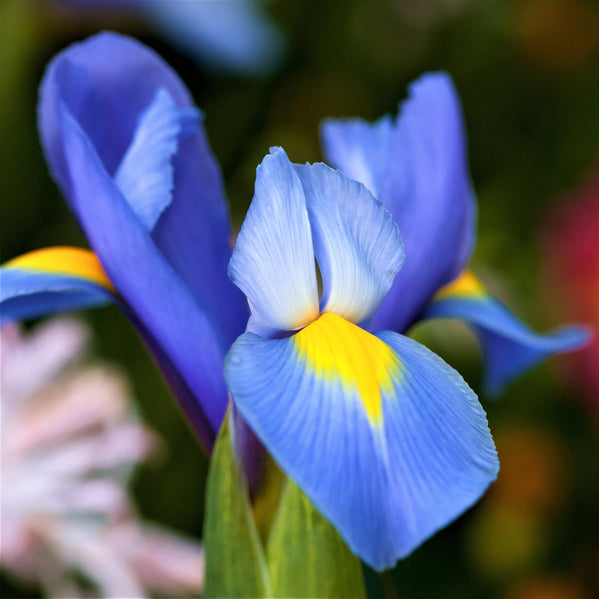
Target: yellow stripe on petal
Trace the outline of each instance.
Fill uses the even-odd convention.
[[[354,324],[335,314],[325,312],[315,321],[294,335],[293,339],[299,355],[306,362],[306,366],[318,376],[333,383],[340,382],[348,392],[357,391],[372,424],[380,424],[382,420],[382,393],[393,391],[393,377],[397,375],[401,365],[391,348],[378,338]]]
[[[473,275],[471,271],[466,270],[455,280],[441,288],[436,294],[434,299],[437,300],[453,297],[470,298],[477,298],[484,297],[487,293],[485,289],[478,279]]]
[[[112,293],[116,293],[98,258],[92,251],[80,248],[70,247],[51,247],[30,252],[7,262],[4,266],[8,268],[16,268],[40,272],[70,276],[86,279],[107,289]]]

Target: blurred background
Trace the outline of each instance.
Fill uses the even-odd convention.
[[[87,245],[46,169],[36,130],[37,87],[48,59],[67,45],[105,28],[131,34],[158,51],[178,72],[204,113],[209,140],[223,172],[234,228],[238,229],[252,197],[255,168],[272,145],[283,145],[293,162],[322,161],[317,125],[326,117],[358,116],[370,120],[395,112],[409,82],[428,69],[449,71],[461,96],[468,137],[471,172],[479,202],[478,240],[472,266],[490,288],[533,328],[543,331],[568,321],[594,324],[599,329],[599,2],[592,0],[273,0],[245,17],[245,24],[223,20],[221,30],[205,14],[201,44],[189,43],[189,33],[143,2],[2,0],[0,18],[0,102],[1,260],[48,245]],[[512,385],[498,400],[487,400],[480,391],[481,363],[474,336],[455,322],[419,324],[413,334],[457,368],[479,395],[487,411],[502,465],[499,479],[476,507],[383,576],[367,571],[369,596],[406,599],[591,599],[599,597],[599,344],[573,356],[553,358]],[[140,518],[200,541],[207,459],[193,437],[136,334],[123,315],[113,306],[81,315],[93,333],[90,356],[124,371],[138,418],[160,439],[157,449],[127,479]],[[39,583],[25,581],[5,564],[0,590],[3,597],[40,597]],[[249,33],[246,47],[223,47],[223,41],[241,39],[235,32],[243,25]],[[246,2],[219,0],[233,11]]]

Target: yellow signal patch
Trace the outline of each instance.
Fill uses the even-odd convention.
[[[41,272],[70,276],[87,279],[105,288],[112,293],[116,292],[96,255],[89,250],[72,247],[52,247],[29,252],[5,263],[5,268],[16,268]]]
[[[441,288],[436,294],[434,299],[438,300],[457,296],[467,298],[479,298],[485,296],[487,293],[484,287],[471,271],[466,270],[455,280]]]
[[[331,382],[341,382],[346,389],[356,389],[372,424],[380,424],[382,420],[382,392],[391,392],[393,388],[393,378],[398,376],[401,365],[399,360],[391,348],[375,336],[338,315],[330,313],[324,313],[316,320],[301,330],[292,337],[299,355],[305,362],[307,367],[319,377]]]

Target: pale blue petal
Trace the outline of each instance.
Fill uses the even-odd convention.
[[[175,1],[154,1],[150,2],[137,0],[146,14],[150,17],[157,28],[170,38],[173,44],[209,66],[241,74],[254,75],[264,74],[274,69],[280,62],[285,50],[285,39],[274,23],[270,21],[261,9],[260,2],[249,0]]]
[[[298,348],[296,338],[310,327],[287,339],[265,339],[246,332],[233,345],[225,361],[225,376],[234,401],[243,416],[287,475],[296,481],[325,517],[333,523],[354,552],[377,571],[392,567],[398,559],[405,557],[436,531],[450,522],[476,501],[496,477],[498,466],[497,456],[484,413],[476,397],[457,373],[427,349],[412,340],[390,332],[380,333],[380,338],[392,351],[399,366],[388,371],[391,383],[382,389],[382,418],[374,422],[355,386],[335,372],[326,375],[308,363]],[[340,340],[333,337],[324,341],[323,356],[337,355]]]
[[[359,119],[349,119],[341,121],[330,119],[322,122],[321,131],[325,154],[328,160],[350,178],[363,183],[375,196],[379,196],[384,183],[395,131],[395,123],[390,116],[386,115],[371,124]]]
[[[572,351],[580,348],[589,338],[589,332],[581,327],[565,327],[546,334],[538,334],[523,323],[504,306],[490,295],[486,294],[479,297],[445,297],[432,302],[422,318],[455,318],[462,319],[473,328],[479,339],[482,347],[485,365],[484,386],[487,393],[497,395],[510,383],[546,358],[556,353]]]
[[[119,8],[144,14],[157,30],[175,46],[206,66],[240,75],[260,75],[268,73],[279,65],[285,53],[285,40],[281,31],[269,18],[262,8],[265,3],[261,0],[61,0],[66,4],[93,11],[104,8],[114,10]]]
[[[173,170],[172,159],[178,148],[178,138],[182,126],[178,107],[166,89],[159,87],[149,107],[141,115],[131,143],[124,156],[115,174],[115,181],[127,201],[148,231],[152,231],[161,214],[172,200],[173,182]]]
[[[255,194],[236,242],[229,266],[229,277],[245,294],[249,302],[253,319],[257,324],[280,330],[294,330],[308,323],[318,315],[318,295],[312,239],[303,188],[297,175],[283,150],[279,148],[266,157],[257,169]]]
[[[322,275],[323,293],[320,304],[323,311],[335,313],[353,322],[361,322],[372,314],[378,307],[391,286],[396,275],[403,263],[405,256],[399,231],[390,214],[381,202],[375,199],[365,186],[322,164],[295,166],[303,186],[312,230],[315,255]]]

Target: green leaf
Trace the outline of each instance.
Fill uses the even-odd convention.
[[[227,414],[215,445],[208,474],[204,531],[204,543],[206,559],[205,597],[231,598],[264,597],[272,596],[263,549],[260,543],[250,508],[246,483],[234,453],[229,421]]]
[[[360,561],[353,555],[332,525],[322,517],[295,483],[288,479],[270,536],[268,546],[268,562],[275,597],[296,598],[365,598],[365,588]]]

